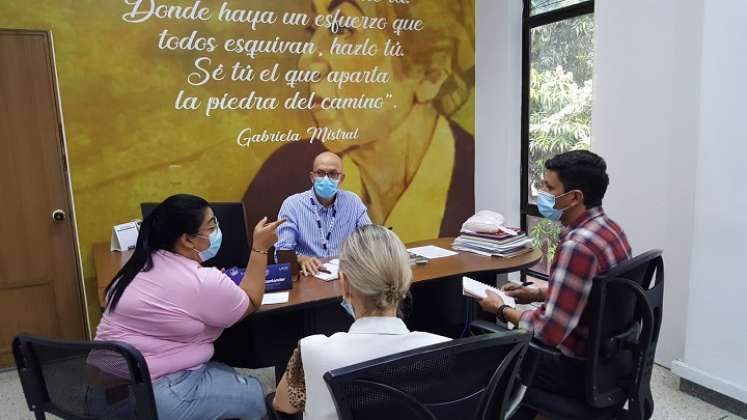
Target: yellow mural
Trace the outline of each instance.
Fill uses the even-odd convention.
[[[287,165],[310,166],[312,156],[295,156],[322,145],[317,141],[311,149],[298,148],[317,129],[349,133],[352,138],[326,142],[323,146],[344,155],[349,187],[363,197],[375,222],[393,225],[405,242],[451,232],[474,207],[474,0],[412,0],[408,4],[386,1],[275,0],[189,1],[121,0],[3,0],[0,4],[0,27],[51,30],[53,37],[85,278],[95,277],[91,253],[94,242],[108,242],[112,226],[140,217],[139,203],[160,200],[174,193],[189,192],[213,201],[243,201],[250,207],[267,198],[257,196],[272,185],[278,200],[295,191],[283,188]],[[253,92],[254,97],[276,97],[281,105],[275,110],[215,110],[206,116],[207,97],[247,97]],[[222,62],[228,75],[232,65],[256,69],[255,81],[232,80],[227,76],[202,85],[190,84]],[[242,137],[260,133],[299,133],[301,140],[294,143],[266,142],[240,147]],[[334,98],[381,98],[381,104],[368,103],[369,108],[320,109],[322,100],[332,102]],[[322,79],[292,86],[282,79],[292,69],[318,72]],[[238,11],[260,10],[275,15],[277,23],[263,24],[261,16],[252,24],[244,13],[220,14],[223,7]],[[201,98],[203,107],[195,111],[174,109],[179,92]],[[314,93],[315,99],[301,109],[284,109],[282,105],[288,97],[308,98]],[[260,70],[276,68],[281,76],[275,83],[258,81]],[[306,25],[281,22],[281,17],[297,13],[309,17]],[[184,19],[189,6],[194,18],[202,7],[209,9],[210,19]],[[264,53],[259,44],[248,40],[275,41],[273,53]],[[335,70],[348,79],[323,78]],[[374,73],[385,72],[386,82]],[[302,48],[312,42],[314,49]]]

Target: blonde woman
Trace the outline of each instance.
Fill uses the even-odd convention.
[[[474,0],[432,0],[411,2],[405,5],[387,1],[375,2],[359,0],[312,0],[307,8],[313,20],[338,14],[351,19],[385,17],[389,23],[386,30],[345,27],[331,29],[312,25],[307,30],[319,53],[302,55],[298,68],[320,73],[319,82],[308,84],[315,103],[309,114],[315,128],[357,133],[355,139],[322,143],[319,139],[299,141],[280,147],[267,159],[243,196],[249,224],[267,214],[277,214],[280,204],[288,196],[308,189],[309,158],[327,150],[342,156],[345,172],[345,188],[359,196],[367,207],[370,218],[375,223],[393,228],[406,242],[457,235],[462,222],[474,213],[474,109]],[[368,71],[375,68],[390,75],[388,83],[349,83],[342,86],[326,79],[332,72],[355,72]],[[359,98],[386,97],[386,105],[381,109],[332,109],[324,107],[323,102],[332,98]],[[378,46],[379,53],[371,56],[355,56],[327,53],[333,45],[361,45],[367,42]],[[395,33],[392,26],[398,21],[423,19],[423,30]],[[400,42],[404,52],[402,57],[385,56],[382,51],[387,42]]]
[[[276,410],[290,414],[303,412],[305,420],[326,420],[337,419],[335,406],[323,379],[323,374],[330,370],[392,354],[449,340],[445,337],[423,332],[411,332],[397,315],[399,304],[408,291],[412,280],[412,274],[405,246],[392,231],[377,225],[368,225],[358,229],[343,243],[340,255],[340,284],[343,296],[343,305],[356,320],[347,333],[337,333],[329,337],[321,335],[310,336],[300,340],[288,364],[287,369],[278,386],[273,405]]]

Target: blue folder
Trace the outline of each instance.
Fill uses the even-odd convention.
[[[291,270],[289,262],[280,264],[268,265],[265,274],[265,291],[269,293],[274,292],[288,290],[292,289]],[[245,273],[245,268],[231,267],[225,271],[225,274],[238,285],[241,281]]]

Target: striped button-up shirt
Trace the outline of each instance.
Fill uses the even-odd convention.
[[[320,257],[337,256],[343,241],[357,228],[361,226],[371,224],[366,207],[355,193],[347,191],[338,191],[332,206],[325,207],[319,203],[312,189],[290,196],[284,201],[277,217],[288,220],[278,228],[278,241],[275,246],[277,250],[294,250],[298,255]]]
[[[567,356],[582,359],[587,358],[589,351],[589,320],[588,301],[594,277],[603,274],[611,268],[631,257],[631,248],[623,231],[616,223],[607,217],[601,207],[595,207],[586,212],[563,232],[551,267],[546,301],[537,309],[524,312],[520,318],[519,327],[533,332],[534,336],[547,345],[555,347]]]

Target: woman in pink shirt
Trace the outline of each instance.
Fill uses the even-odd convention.
[[[256,378],[238,375],[230,366],[210,361],[214,351],[214,342],[223,330],[255,311],[260,306],[264,292],[264,280],[268,250],[277,240],[276,228],[284,221],[268,223],[265,217],[254,229],[251,255],[244,277],[238,286],[217,268],[204,267],[200,264],[216,255],[221,244],[222,234],[217,220],[207,201],[193,195],[176,195],[166,199],[143,221],[133,255],[116,276],[107,289],[106,309],[97,330],[96,340],[115,340],[131,344],[143,354],[150,372],[159,419],[259,419],[265,415],[263,386]],[[88,396],[90,410],[104,407],[107,413],[91,413],[97,415],[112,415],[118,408],[112,401],[101,401],[104,395],[93,390]],[[116,363],[91,355],[88,363],[105,375],[117,375]],[[132,401],[124,399],[118,403],[124,408]]]

